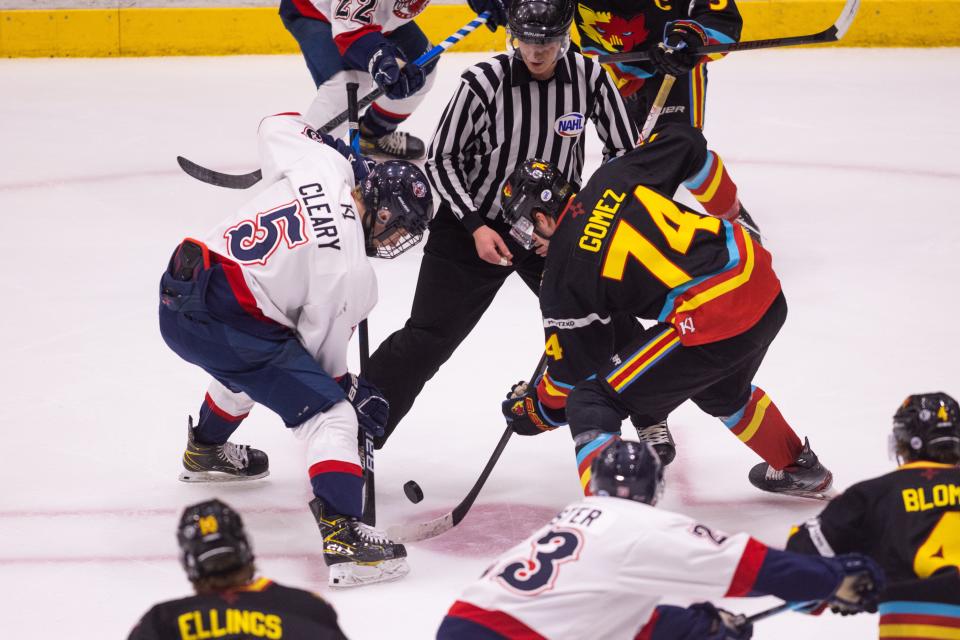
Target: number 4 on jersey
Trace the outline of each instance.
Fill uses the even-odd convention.
[[[557,362],[563,358],[563,351],[559,341],[558,334],[554,333],[547,340],[545,344],[545,354]]]

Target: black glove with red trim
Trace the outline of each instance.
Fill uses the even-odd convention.
[[[699,63],[701,55],[693,52],[698,48],[706,45],[708,41],[706,34],[703,29],[698,23],[690,21],[677,21],[667,25],[663,42],[651,45],[649,50],[651,57],[651,62],[658,72],[666,75],[681,76],[688,73]]]
[[[501,407],[503,414],[514,433],[525,436],[538,435],[547,431],[551,431],[566,424],[565,410],[553,410],[543,406],[539,400],[537,393],[537,385],[530,386],[527,382],[521,381],[512,387]]]

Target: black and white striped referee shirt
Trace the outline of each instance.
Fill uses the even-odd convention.
[[[441,199],[471,232],[487,222],[495,220],[500,212],[500,189],[513,170],[525,160],[537,158],[555,163],[570,182],[580,185],[584,159],[586,119],[592,120],[604,145],[604,162],[633,148],[637,131],[611,78],[601,65],[570,50],[559,60],[553,78],[542,81],[534,80],[522,61],[507,52],[470,67],[462,74],[460,86],[445,110],[430,145],[426,166],[428,178]]]

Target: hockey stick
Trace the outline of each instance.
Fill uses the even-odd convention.
[[[367,431],[363,429],[363,448],[361,452],[361,460],[363,469],[364,487],[364,498],[362,515],[361,519],[364,524],[374,527],[376,519],[375,491],[374,456],[374,443],[373,436]],[[357,97],[359,84],[355,82],[346,83],[347,100],[349,115],[349,140],[352,151],[359,158],[360,154],[359,143],[359,111]],[[361,376],[367,369],[369,361],[369,345],[368,322],[366,318],[359,323],[358,334]]]
[[[821,601],[815,601],[793,602],[785,602],[773,607],[749,616],[745,618],[745,622],[752,623],[774,616],[787,611],[793,611],[813,606]]]
[[[668,74],[664,76],[662,83],[645,121],[639,137],[638,144],[646,142],[649,138],[658,121],[673,85],[677,77]]]
[[[860,0],[847,0],[839,16],[833,25],[818,33],[807,35],[708,45],[694,49],[692,53],[696,55],[723,54],[735,51],[750,50],[835,42],[842,39],[856,16]],[[649,60],[651,56],[649,51],[632,51],[627,52],[596,56],[596,60],[601,63],[608,64],[623,62],[633,62]]]
[[[234,189],[246,189],[251,187],[262,179],[262,173],[260,169],[244,174],[230,174],[217,171],[199,165],[182,156],[177,156],[177,161],[182,170],[190,176],[200,181],[216,186]],[[433,47],[416,59],[414,63],[422,67],[432,61],[445,51],[474,31],[488,20],[490,12],[483,12],[439,44]],[[320,131],[326,134],[349,119],[348,109],[342,112],[323,126]],[[359,100],[358,109],[367,107],[384,94],[384,90],[378,87]]]
[[[453,528],[463,520],[475,501],[510,439],[513,433],[511,426],[507,425],[498,443],[474,485],[466,496],[451,512],[427,522],[396,525],[387,528],[387,537],[396,542],[416,542],[435,537]],[[546,353],[544,353],[539,362],[529,384],[533,384],[546,366]]]

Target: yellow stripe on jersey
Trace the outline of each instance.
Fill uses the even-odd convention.
[[[683,302],[676,310],[677,314],[690,311],[744,284],[750,279],[755,264],[753,239],[735,224],[733,233],[743,233],[745,238],[746,255],[744,267],[740,274],[702,292]]]

